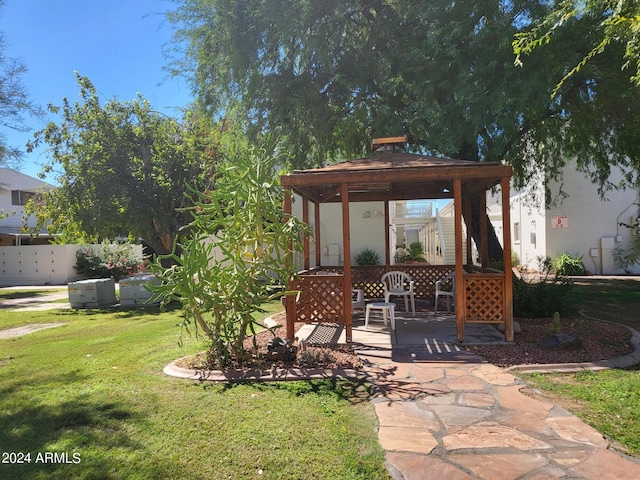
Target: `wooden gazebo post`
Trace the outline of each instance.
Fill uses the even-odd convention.
[[[514,342],[513,319],[513,276],[511,255],[510,206],[510,177],[501,177],[502,208],[503,230],[503,260],[505,280],[504,279],[505,329],[505,340],[509,342]]]
[[[480,213],[481,211],[480,220],[480,236],[481,240],[480,251],[481,265],[484,270],[488,265],[488,221],[486,211],[486,191],[483,191],[480,196]]]
[[[321,238],[320,234],[321,230],[320,225],[320,205],[318,202],[314,202],[314,232],[315,254],[315,266],[320,268],[321,264]]]
[[[389,201],[385,199],[384,204],[384,213],[385,235],[385,271],[389,271],[391,263],[390,242],[390,234],[391,236],[390,227],[390,218]]]
[[[303,240],[303,268],[308,271],[310,267],[310,247],[308,235],[304,235]],[[303,218],[302,220],[304,224],[309,225],[309,201],[306,196],[302,196],[302,214]]]
[[[285,295],[284,302],[286,314],[286,324],[287,340],[292,341],[294,340],[294,333],[296,313],[295,298],[291,295]],[[292,195],[291,190],[285,188],[284,193],[283,209],[284,217],[284,222],[287,222],[292,213]],[[284,261],[290,265],[293,261],[293,244],[291,243],[284,257]],[[291,279],[287,279],[287,290],[291,290]]]
[[[349,201],[349,185],[344,182],[341,186],[342,220],[343,226],[343,247],[344,253],[343,274],[344,272],[343,292],[345,329],[346,341],[351,344],[352,338],[352,333],[351,282],[351,259],[350,236]]]
[[[456,295],[455,300],[456,328],[458,341],[462,342],[464,338],[465,309],[463,267],[462,222],[462,211],[463,207],[462,200],[462,183],[460,178],[453,179],[454,193],[454,214],[455,236],[455,275]]]

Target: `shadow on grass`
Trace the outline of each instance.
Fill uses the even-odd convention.
[[[207,391],[212,391],[220,393],[224,393],[230,391],[240,386],[247,386],[258,391],[273,391],[277,390],[286,391],[296,396],[301,397],[307,395],[315,395],[319,397],[329,397],[355,404],[366,402],[369,400],[372,394],[372,385],[364,378],[329,378],[325,379],[269,382],[255,382],[235,383],[213,384],[206,383],[198,384],[193,384]]]
[[[24,291],[12,291],[8,290],[0,293],[0,302],[3,300],[10,300],[31,298],[43,296],[59,292],[56,290],[46,290]]]
[[[5,410],[0,416],[0,443],[5,451],[31,453],[30,463],[16,464],[0,464],[0,478],[121,478],[117,472],[135,471],[136,458],[141,447],[129,437],[126,431],[126,422],[135,420],[135,416],[122,403],[107,400],[101,401],[92,401],[80,396],[75,399],[51,405],[46,404],[30,405]],[[55,461],[44,456],[47,451],[58,455]],[[119,455],[110,455],[116,449]],[[155,472],[146,472],[152,478]]]
[[[125,319],[136,318],[143,316],[159,316],[163,314],[173,312],[181,309],[181,305],[175,302],[162,308],[158,306],[123,306],[117,305],[100,308],[83,308],[71,309],[70,312],[75,313],[80,313],[85,316],[89,316],[109,314]]]
[[[640,317],[637,312],[640,307],[640,277],[618,278],[614,279],[584,278],[574,277],[574,283],[582,301],[582,309],[588,315],[600,319],[629,326],[637,330],[640,330]]]

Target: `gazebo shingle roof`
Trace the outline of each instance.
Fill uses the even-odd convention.
[[[512,167],[494,163],[488,163],[442,158],[399,152],[382,152],[368,157],[308,170],[296,170],[281,178],[283,187],[290,188],[318,202],[340,201],[338,186],[345,182],[349,184],[350,197],[352,201],[387,200],[401,200],[423,198],[449,198],[453,197],[452,178],[461,178],[465,184],[465,190],[470,191],[484,190],[498,183],[502,177],[511,175]]]

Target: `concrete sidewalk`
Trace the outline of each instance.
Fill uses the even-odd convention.
[[[455,344],[455,321],[451,318],[396,318],[396,333],[379,323],[369,325],[369,332],[357,323],[354,327],[354,342],[360,342],[357,352],[365,364],[365,371],[375,387],[374,404],[379,421],[379,442],[387,452],[387,466],[395,479],[537,479],[560,478],[605,479],[640,479],[640,462],[613,450],[611,444],[598,432],[564,409],[549,403],[538,396],[513,374],[490,364]],[[493,332],[484,329],[476,332],[465,331],[465,339],[492,341]]]
[[[36,311],[57,309],[70,308],[69,302],[57,302],[59,300],[68,298],[68,292],[66,288],[62,288],[49,286],[42,286],[36,287],[30,286],[28,287],[5,287],[2,289],[11,290],[56,290],[55,292],[40,295],[34,293],[33,295],[10,299],[4,299],[0,300],[0,308],[20,309],[23,311]]]

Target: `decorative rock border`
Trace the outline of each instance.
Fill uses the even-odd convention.
[[[252,370],[232,370],[228,371],[187,369],[177,365],[182,359],[178,359],[165,367],[163,371],[166,375],[174,377],[203,382],[204,381],[221,382],[290,381],[316,379],[341,378],[365,378],[364,372],[352,369],[294,368],[275,368],[268,370],[250,369]]]
[[[591,362],[552,364],[531,364],[517,365],[506,368],[505,371],[512,371],[526,373],[572,373],[586,370],[595,371],[616,368],[628,368],[640,364],[640,333],[631,327],[622,325],[631,332],[631,337],[629,341],[635,350],[632,353],[609,360],[603,360]],[[615,323],[587,316],[583,312],[579,312],[579,315],[589,320],[611,323]]]

